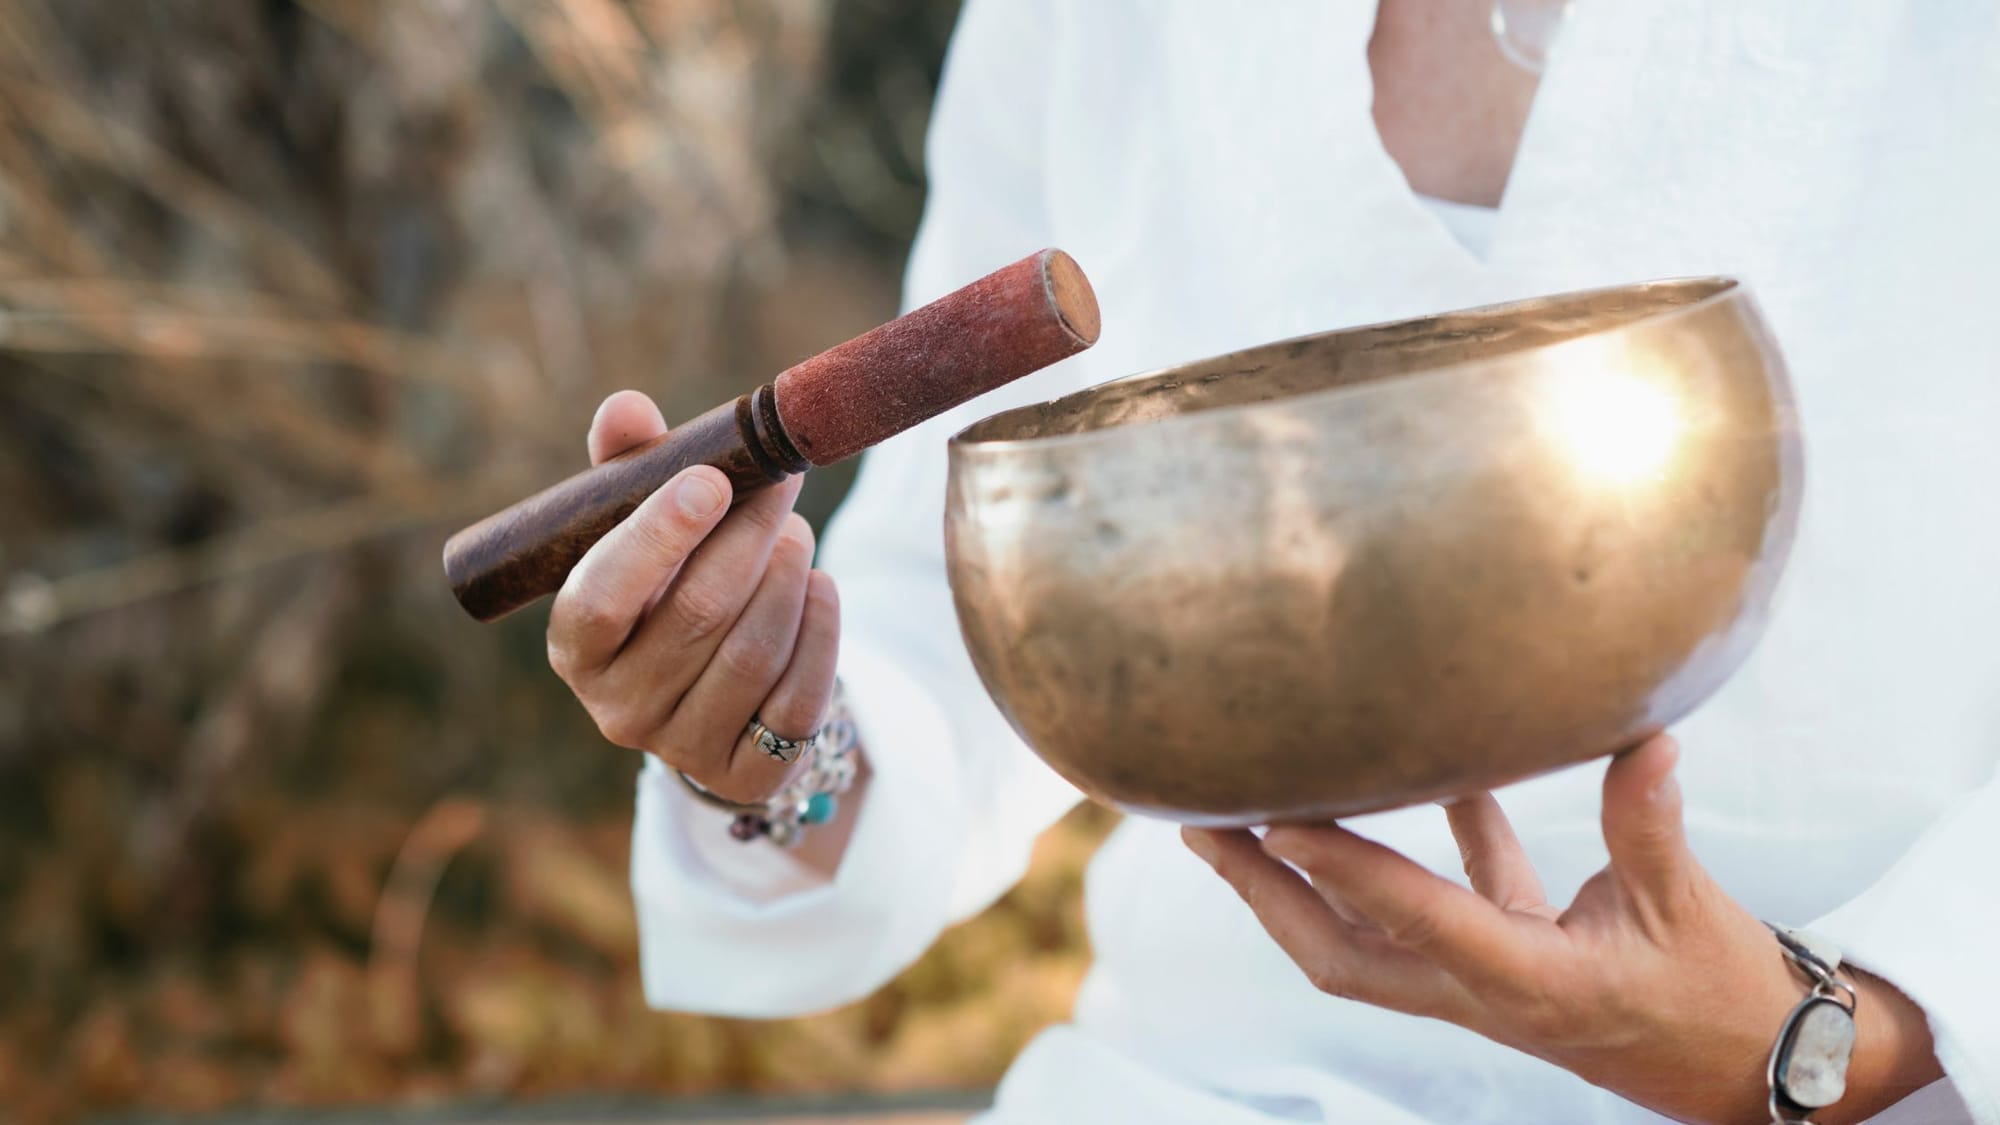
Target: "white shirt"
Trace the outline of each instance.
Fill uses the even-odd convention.
[[[1434,215],[1449,233],[1476,258],[1483,259],[1489,252],[1498,220],[1498,208],[1460,202],[1419,194],[1416,199]]]
[[[1096,349],[915,430],[873,452],[824,545],[844,603],[842,664],[875,772],[852,844],[834,881],[819,884],[771,849],[739,847],[654,764],[641,775],[633,864],[648,999],[662,1007],[765,1017],[823,1008],[864,996],[1019,878],[1034,838],[1077,798],[1021,745],[983,694],[958,636],[940,557],[945,438],[978,416],[1115,377],[1296,334],[1532,295],[1665,276],[1728,272],[1748,280],[1789,356],[1801,404],[1809,473],[1800,536],[1769,632],[1744,670],[1678,731],[1691,841],[1723,886],[1756,915],[1820,930],[1925,1008],[1949,1077],[1882,1120],[2000,1122],[2000,522],[1994,265],[2000,261],[2000,14],[1972,0],[1620,0],[1580,4],[1541,86],[1489,246],[1475,253],[1414,196],[1373,129],[1365,51],[1375,14],[1370,3],[1276,0],[1250,9],[1203,0],[972,0],[965,9],[932,128],[930,207],[909,269],[907,301],[918,304],[1046,244],[1069,249],[1094,279],[1106,329]],[[1166,823],[1130,818],[1094,860],[1086,897],[1095,959],[1071,1023],[1036,1039],[998,1090],[995,1122],[1642,1121],[1653,1116],[1546,1064],[1454,1028],[1320,995]],[[1557,902],[1605,860],[1597,823],[1601,763],[1511,787],[1500,796]],[[1439,810],[1426,806],[1351,821],[1354,828],[1454,877],[1458,858]]]

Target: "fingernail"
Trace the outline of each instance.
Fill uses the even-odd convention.
[[[1191,827],[1183,827],[1181,834],[1183,841],[1189,849],[1206,862],[1213,865],[1215,847],[1213,839],[1203,830]]]
[[[689,517],[702,518],[711,514],[721,504],[722,498],[720,491],[703,475],[693,475],[684,479],[678,487],[677,500],[682,511]]]

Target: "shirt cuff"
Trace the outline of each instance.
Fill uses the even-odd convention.
[[[2000,1004],[2000,961],[1993,954],[1993,935],[2000,932],[2000,896],[1993,892],[1989,868],[2000,788],[1988,785],[1933,826],[1904,857],[1867,891],[1807,927],[1838,944],[1844,959],[1893,984],[1925,1011],[1946,1081],[1927,1088],[1877,1117],[1877,1121],[2000,1124]],[[1929,1106],[1951,1106],[1956,1114],[1908,1116],[1903,1109],[1921,1096]]]
[[[742,845],[727,836],[728,815],[691,801],[669,769],[650,760],[641,776],[634,829],[632,884],[641,923],[641,968],[648,1001],[657,1007],[752,1017],[790,1016],[859,999],[916,959],[942,929],[963,845],[958,769],[948,722],[928,693],[902,670],[858,639],[842,641],[841,674],[869,772],[852,836],[834,876],[827,881],[766,842]]]
[[[1946,1077],[1918,1090],[1867,1121],[1864,1125],[1959,1125],[1977,1120],[1959,1096],[1953,1082]]]

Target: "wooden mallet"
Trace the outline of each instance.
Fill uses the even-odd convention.
[[[480,621],[493,621],[556,591],[587,550],[655,490],[688,466],[707,463],[728,475],[737,496],[814,467],[838,462],[959,404],[1092,346],[1100,331],[1099,311],[1090,284],[1073,258],[1049,248],[781,372],[775,380],[456,533],[443,547],[444,568],[460,604]]]

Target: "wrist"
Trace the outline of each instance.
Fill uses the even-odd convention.
[[[793,858],[823,878],[831,880],[837,872],[854,832],[866,798],[871,771],[864,748],[856,753],[856,771],[850,788],[841,801],[834,818],[807,835],[801,843],[793,849]]]
[[[1718,1000],[1727,1007],[1725,1018],[1711,1019],[1702,1033],[1686,1042],[1685,1051],[1653,1098],[1634,1098],[1676,1119],[1720,1125],[1772,1121],[1771,1059],[1793,1016],[1816,990],[1812,973],[1789,958],[1764,925],[1748,919],[1743,949],[1757,951]],[[1841,986],[1854,987],[1854,1046],[1846,1062],[1844,1091],[1832,1105],[1806,1110],[1790,1109],[1788,1119],[1827,1125],[1866,1121],[1938,1075],[1923,1070],[1931,1050],[1922,1010],[1887,984],[1840,962],[1836,977],[1842,984],[1819,992],[1846,1005]]]
[[[1773,944],[1768,958],[1756,958],[1758,971],[1754,979],[1745,978],[1729,996],[1734,1017],[1720,1025],[1710,1040],[1714,1049],[1704,1054],[1715,1066],[1708,1081],[1701,1083],[1694,1112],[1672,1114],[1685,1120],[1722,1125],[1744,1122],[1769,1122],[1770,1084],[1768,1070],[1771,1054],[1789,1016],[1806,994],[1806,985]],[[1772,943],[1769,935],[1759,923],[1754,940],[1761,944]]]
[[[1857,991],[1856,1042],[1849,1066],[1847,1093],[1839,1102],[1811,1115],[1815,1125],[1848,1125],[1869,1120],[1917,1090],[1943,1077],[1925,1014],[1917,1004],[1885,980],[1849,966],[1846,972]]]
[[[1825,1093],[1838,1093],[1833,1103],[1803,1110],[1773,1093],[1773,1106],[1781,1100],[1791,1107],[1786,1120],[1810,1121],[1814,1125],[1845,1125],[1870,1120],[1922,1087],[1942,1078],[1924,1011],[1893,985],[1844,961],[1836,948],[1804,932],[1780,931],[1780,942],[1790,950],[1784,958],[1796,993],[1802,983],[1822,1019],[1837,1006],[1847,1008],[1852,1025],[1852,1045],[1841,1064],[1844,1086]],[[1806,1069],[1795,1073],[1793,1079],[1806,1078],[1806,1085],[1789,1090],[1804,1101],[1813,1101],[1802,1090],[1812,1090],[1815,1070],[1824,1075],[1826,1063],[1812,1064],[1816,1052],[1805,1044],[1812,1036],[1800,1032],[1791,1041],[1794,1050],[1803,1051]],[[1838,1056],[1836,1028],[1822,1021],[1818,1054],[1822,1060]],[[1797,997],[1778,1035],[1793,1033],[1790,1020],[1807,1012],[1806,997]],[[1754,1119],[1769,1120],[1768,1112]]]
[[[1657,1013],[1664,1022],[1642,1024],[1644,1029],[1605,1046],[1551,1056],[1554,1062],[1663,1116],[1700,1125],[1736,1125],[1769,1122],[1767,1066],[1777,1035],[1806,991],[1761,924],[1746,914],[1733,947],[1746,955],[1732,959],[1734,970],[1693,991],[1683,1003],[1661,1004]]]

